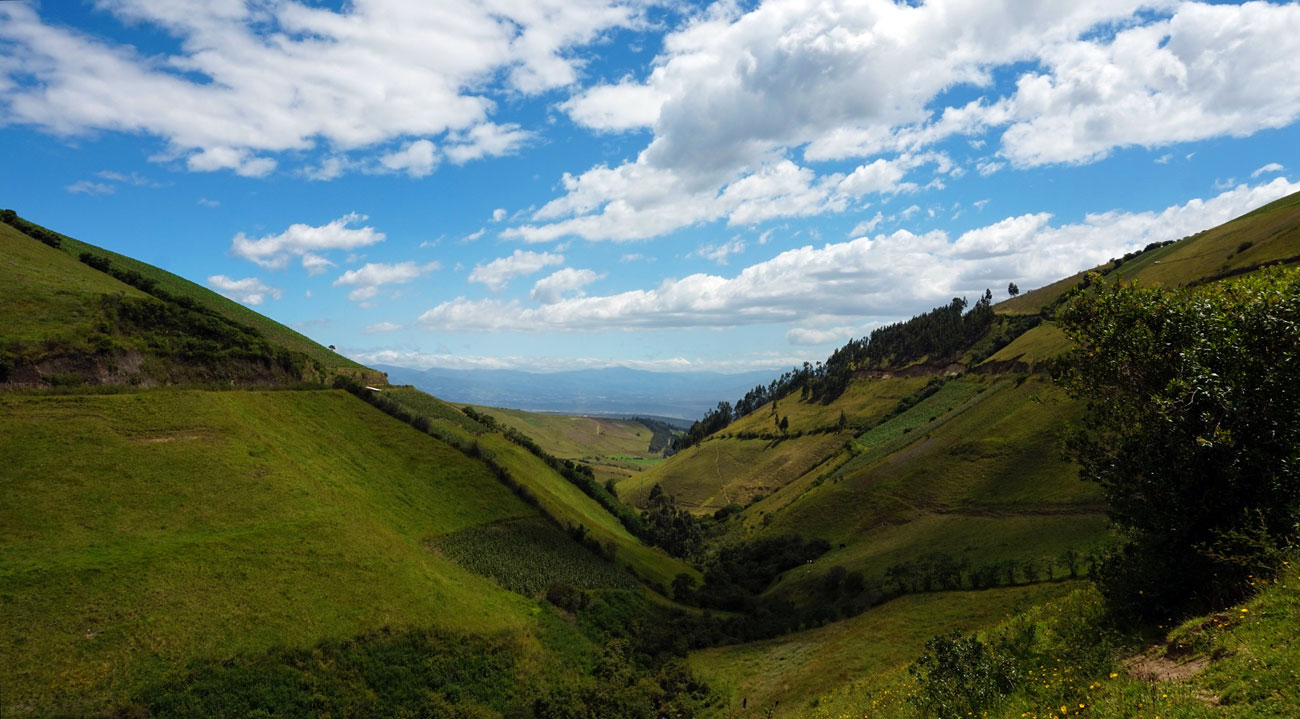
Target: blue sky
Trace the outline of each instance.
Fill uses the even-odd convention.
[[[1035,287],[1154,241],[1183,237],[1300,189],[1300,6],[1294,3],[1090,2],[811,0],[699,3],[622,0],[359,0],[347,4],[278,0],[108,0],[62,3],[0,2],[0,145],[8,169],[0,179],[0,204],[65,233],[148,261],[216,289],[361,360],[418,367],[502,367],[549,370],[619,365],[658,370],[749,370],[819,360],[844,341],[959,296]]]

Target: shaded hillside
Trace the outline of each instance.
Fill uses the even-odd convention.
[[[624,418],[577,416],[478,406],[475,410],[525,434],[548,452],[560,458],[578,461],[592,469],[598,482],[604,484],[611,480],[618,482],[634,476],[662,461],[665,451],[681,431],[663,420],[648,417]]]
[[[687,564],[645,544],[637,537],[610,511],[534,453],[512,441],[497,429],[486,426],[439,399],[412,388],[396,387],[387,389],[382,393],[415,414],[427,418],[436,432],[443,432],[457,440],[477,446],[484,455],[510,472],[511,476],[536,498],[540,509],[563,527],[580,527],[586,532],[585,537],[601,547],[611,546],[614,560],[630,569],[664,593],[678,573],[696,574],[695,570]]]
[[[0,222],[0,240],[16,286],[4,298],[22,320],[13,337],[5,333],[10,353],[39,360],[62,356],[72,369],[54,373],[68,374],[80,369],[71,357],[80,357],[89,371],[82,371],[92,383],[100,378],[118,381],[139,369],[123,371],[112,367],[108,356],[141,349],[111,342],[126,336],[141,337],[148,328],[135,327],[122,321],[120,308],[105,307],[103,296],[120,296],[130,306],[152,297],[175,314],[187,315],[171,333],[201,338],[206,328],[197,324],[219,325],[222,332],[242,334],[299,358],[295,363],[311,369],[299,376],[322,376],[338,372],[361,373],[364,368],[294,331],[208,289],[156,267],[48,230],[6,212],[7,222]],[[173,364],[173,368],[196,364],[191,356]],[[367,375],[371,381],[383,380],[376,372]],[[221,337],[225,345],[231,344],[229,337]],[[194,377],[179,377],[183,381],[194,381]],[[200,323],[188,316],[198,314]],[[155,372],[165,381],[165,372]]]

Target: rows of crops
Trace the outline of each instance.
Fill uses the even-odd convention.
[[[440,538],[434,545],[447,556],[471,571],[495,580],[508,590],[530,597],[540,597],[554,584],[566,584],[583,589],[606,588],[636,589],[640,586],[634,576],[576,543],[547,521],[539,519],[525,519],[477,526],[452,533]]]

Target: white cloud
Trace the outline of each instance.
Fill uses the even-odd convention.
[[[140,175],[135,172],[127,173],[123,173],[115,171],[104,170],[96,173],[96,176],[102,179],[138,187],[153,188],[158,188],[163,186],[162,184]]]
[[[858,333],[855,327],[849,326],[836,327],[819,329],[815,328],[803,328],[799,327],[790,329],[785,336],[788,344],[803,346],[816,346],[832,344],[842,344],[853,337]]]
[[[440,262],[432,262],[420,265],[412,261],[396,264],[368,263],[359,268],[346,271],[333,282],[332,286],[356,286],[348,295],[349,300],[361,302],[367,301],[376,297],[381,286],[388,284],[402,284],[410,282],[429,272],[440,268]]]
[[[720,265],[726,265],[728,256],[743,253],[746,248],[746,243],[738,238],[734,238],[719,245],[706,245],[697,249],[694,254],[705,259],[712,261]]]
[[[849,237],[859,237],[870,233],[884,220],[881,212],[877,211],[873,217],[868,220],[861,221],[849,232]]]
[[[469,282],[482,283],[494,292],[500,292],[513,278],[534,273],[549,266],[561,265],[564,261],[563,255],[550,253],[515,250],[512,255],[496,259],[486,264],[476,265],[467,277]]]
[[[163,139],[173,159],[182,158],[192,170],[228,169],[244,175],[265,175],[276,167],[276,158],[327,147],[343,152],[363,150],[399,140],[455,135],[456,149],[445,150],[454,163],[511,151],[526,138],[526,131],[490,122],[497,95],[532,94],[575,83],[583,58],[575,50],[600,38],[607,30],[641,23],[641,3],[633,0],[537,0],[530,2],[367,0],[336,10],[301,0],[266,3],[185,3],[168,0],[115,0],[96,4],[126,25],[169,35],[177,41],[173,53],[142,55],[132,46],[42,21],[37,5],[0,2],[0,42],[7,44],[6,61],[0,65],[6,120],[66,136],[101,131],[140,133]]]
[[[569,194],[551,201],[535,212],[532,219],[555,222],[507,228],[501,236],[531,242],[547,242],[571,235],[590,240],[630,241],[652,238],[686,226],[726,218],[728,226],[750,225],[774,218],[808,216],[847,208],[849,197],[837,189],[843,176],[834,174],[819,178],[813,171],[786,160],[776,160],[733,180],[722,189],[693,182],[674,171],[656,170],[642,163],[631,163],[612,169],[601,166],[576,177],[566,173],[562,181]]]
[[[389,170],[396,172],[405,171],[410,177],[423,177],[431,174],[437,163],[434,145],[431,141],[423,139],[410,142],[404,149],[380,156],[379,163]]]
[[[228,169],[244,177],[262,177],[274,170],[277,164],[273,159],[257,156],[247,149],[224,146],[212,146],[201,150],[186,158],[187,167],[193,171],[212,171]]]
[[[110,184],[96,182],[88,180],[80,180],[69,185],[65,189],[70,193],[77,194],[100,195],[110,195],[116,193],[116,187]]]
[[[307,271],[308,275],[317,275],[323,273],[330,267],[334,266],[335,263],[322,256],[307,252],[302,255],[301,261],[303,268]]]
[[[938,230],[919,235],[901,229],[889,235],[789,250],[772,259],[749,266],[733,277],[703,274],[665,280],[656,287],[603,296],[572,297],[533,308],[518,301],[456,299],[436,305],[418,318],[425,329],[447,331],[593,331],[671,327],[716,327],[801,321],[811,318],[903,318],[956,296],[977,297],[985,288],[1004,287],[1010,280],[1027,289],[1043,285],[1156,241],[1176,239],[1222,223],[1277,198],[1300,190],[1300,184],[1280,179],[1255,186],[1239,186],[1207,200],[1197,199],[1156,212],[1109,212],[1089,214],[1079,223],[1053,225],[1049,214],[1013,216],[953,238]]]
[[[252,306],[262,305],[268,295],[277,300],[283,295],[280,289],[267,285],[257,278],[251,277],[237,280],[220,274],[207,277],[208,284],[222,294],[244,304]]]
[[[197,200],[197,204],[205,207],[214,208],[219,207],[221,203],[217,200],[211,199],[204,197],[202,197]]]
[[[774,353],[755,353],[750,355],[734,356],[724,360],[689,359],[681,356],[650,360],[609,359],[582,357],[491,356],[443,353],[429,353],[405,350],[380,349],[348,353],[349,357],[367,364],[386,364],[422,370],[434,367],[453,369],[508,369],[535,372],[552,372],[619,367],[656,372],[712,372],[731,373],[769,369],[779,371],[797,365],[807,357]]]
[[[453,133],[445,150],[447,157],[456,164],[460,164],[484,157],[492,157],[513,154],[533,137],[533,133],[521,129],[516,124],[500,125],[489,123],[483,123],[475,126],[465,133]]]
[[[572,98],[559,106],[577,123],[598,130],[621,131],[651,127],[659,115],[660,109],[669,97],[668,93],[652,87],[625,80],[619,84],[595,86]]]
[[[504,220],[507,215],[507,211],[503,208],[498,208],[493,211],[491,218],[491,222],[500,222]]]
[[[377,243],[385,240],[385,234],[369,226],[350,227],[366,220],[366,216],[354,212],[321,226],[314,226],[298,223],[292,225],[280,234],[268,235],[258,239],[251,239],[240,231],[232,241],[232,252],[237,256],[247,259],[267,268],[283,268],[293,255],[303,256],[311,252],[342,249],[353,249]]]
[[[363,334],[371,334],[384,333],[396,331],[403,329],[403,325],[386,321],[368,326],[362,330]]]
[[[572,237],[634,241],[725,218],[732,225],[839,211],[860,194],[942,189],[941,175],[959,176],[965,169],[940,162],[931,178],[905,179],[910,157],[923,156],[946,137],[965,136],[974,147],[1001,136],[997,156],[980,159],[974,168],[986,176],[1008,167],[1093,161],[1120,147],[1165,145],[1221,136],[1240,136],[1294,122],[1300,115],[1300,76],[1291,67],[1300,50],[1300,4],[1209,5],[1169,0],[1103,0],[1087,3],[1018,3],[957,0],[901,3],[890,0],[790,0],[749,4],[719,2],[667,36],[649,74],[582,89],[561,106],[575,122],[600,130],[647,129],[653,136],[634,160],[563,177],[563,194],[545,205],[526,223],[502,234],[532,243]],[[846,177],[818,173],[813,163],[854,158],[868,160]],[[945,105],[945,92],[957,87],[983,94],[960,105]],[[1006,97],[993,78],[997,69],[1009,69],[1019,81]]]
[[[1285,170],[1284,166],[1278,163],[1274,162],[1260,167],[1251,173],[1251,178],[1258,178],[1260,175],[1281,172]]]
[[[605,276],[588,269],[565,268],[535,282],[530,294],[531,299],[542,304],[551,304],[561,301],[566,293],[573,293],[576,297],[585,295],[582,288]]]
[[[1012,102],[1015,121],[1002,136],[1002,153],[1019,166],[1094,161],[1116,148],[1134,145],[1156,147],[1220,136],[1246,136],[1262,129],[1282,127],[1300,118],[1300,75],[1295,72],[1294,58],[1300,54],[1300,6],[1256,2],[1243,5],[1211,5],[1187,2],[1179,4],[1171,18],[1124,29],[1111,38],[1062,43],[1044,48],[1040,55],[1046,71],[1022,75]]]

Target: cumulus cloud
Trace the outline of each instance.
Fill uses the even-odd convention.
[[[308,261],[305,257],[308,253],[330,250],[354,249],[383,241],[386,235],[368,226],[352,227],[368,219],[365,215],[352,212],[321,226],[295,223],[281,233],[253,239],[240,232],[232,239],[232,251],[235,255],[272,269],[285,267],[292,256],[304,256],[304,263],[310,271],[313,261]]]
[[[163,139],[171,156],[197,171],[228,170],[253,177],[273,172],[277,162],[326,145],[341,152],[361,151],[392,142],[444,136],[453,144],[445,152],[454,163],[512,151],[528,138],[527,130],[491,122],[497,96],[537,93],[575,83],[582,60],[575,51],[609,30],[641,23],[641,3],[633,0],[540,0],[524,3],[509,2],[381,0],[345,4],[338,10],[302,0],[268,3],[182,3],[153,0],[118,0],[96,4],[124,25],[164,33],[176,39],[175,52],[145,57],[125,42],[79,33],[41,18],[38,5],[0,2],[0,41],[8,46],[0,73],[6,119],[65,136],[102,131],[140,133]],[[417,174],[432,166],[422,154],[401,169]]]
[[[437,162],[434,144],[428,140],[422,139],[410,142],[405,148],[382,156],[379,161],[382,166],[394,172],[405,172],[412,177],[423,177],[431,174]]]
[[[565,258],[560,254],[515,250],[512,255],[496,259],[484,264],[476,265],[468,276],[468,281],[483,284],[494,292],[500,292],[513,278],[535,273],[549,266],[561,265]]]
[[[560,301],[566,293],[571,293],[581,296],[585,294],[582,288],[605,276],[588,269],[565,268],[537,281],[531,291],[530,296],[534,301],[544,304],[552,304]]]
[[[411,261],[396,264],[368,263],[359,268],[346,271],[332,282],[332,286],[352,286],[357,287],[347,295],[350,300],[361,302],[370,300],[377,296],[381,286],[388,284],[402,284],[411,282],[426,273],[440,268],[440,263],[435,261],[421,265]]]
[[[1046,212],[1010,217],[952,238],[940,230],[918,235],[905,230],[816,247],[806,246],[784,252],[774,258],[747,267],[731,278],[703,273],[664,280],[659,286],[611,295],[571,297],[533,308],[515,300],[470,300],[461,296],[424,312],[418,320],[426,329],[450,331],[589,331],[675,327],[716,327],[801,321],[813,316],[832,318],[899,318],[958,296],[976,297],[988,288],[1005,286],[1011,280],[1026,288],[1040,286],[1156,241],[1176,239],[1222,223],[1275,199],[1300,190],[1300,184],[1278,178],[1266,184],[1236,187],[1207,200],[1197,199],[1156,212],[1109,212],[1089,214],[1078,223],[1055,224]]]
[[[1293,123],[1300,115],[1300,80],[1290,60],[1300,53],[1300,6],[1257,3],[1238,5],[1110,0],[1086,3],[1017,3],[950,0],[900,4],[891,0],[792,0],[752,4],[718,3],[666,37],[649,74],[582,89],[561,106],[575,122],[600,131],[649,130],[652,138],[634,160],[562,177],[563,194],[502,235],[536,243],[572,235],[588,239],[636,240],[724,218],[731,225],[841,211],[847,198],[942,188],[941,175],[965,170],[940,164],[926,177],[915,162],[948,137],[965,136],[974,147],[996,143],[995,154],[975,162],[981,176],[1007,168],[1095,161],[1124,146],[1153,147],[1222,136],[1240,136]],[[867,160],[845,177],[814,171],[815,163],[858,158]],[[945,100],[955,86],[982,95],[954,106]],[[1012,86],[994,81],[999,68],[1014,73]]]
[[[746,248],[746,243],[742,240],[738,238],[734,238],[726,242],[718,245],[705,245],[696,250],[695,254],[700,257],[707,259],[721,265],[726,265],[728,256],[743,253]]]
[[[1040,56],[1047,71],[1022,75],[1013,100],[1014,122],[1003,135],[1001,153],[1019,165],[1091,161],[1105,156],[1114,148],[1132,145],[1155,147],[1219,136],[1244,136],[1262,129],[1285,126],[1300,117],[1300,78],[1294,71],[1293,58],[1300,53],[1300,6],[1251,3],[1244,5],[1210,5],[1183,2],[1169,19],[1123,30],[1110,38],[1064,43],[1046,48]]]
[[[384,333],[396,331],[403,329],[403,325],[386,321],[368,326],[362,330],[363,334],[371,334]]]
[[[516,124],[499,125],[491,123],[484,123],[475,126],[467,132],[453,134],[446,149],[447,156],[453,163],[460,164],[484,157],[492,157],[513,154],[533,137],[533,133],[521,129]]]
[[[268,295],[277,300],[281,298],[282,294],[281,290],[263,283],[260,279],[252,277],[237,280],[221,274],[207,277],[207,281],[210,286],[222,294],[244,304],[252,306],[262,305]]]
[[[116,187],[110,184],[96,182],[88,180],[80,180],[69,185],[65,188],[69,193],[76,194],[101,195],[110,195],[116,193]]]
[[[827,328],[791,328],[785,335],[787,342],[793,345],[806,346],[816,346],[832,344],[842,344],[859,333],[855,327],[849,326]]]
[[[330,267],[334,266],[335,263],[322,256],[307,252],[302,255],[301,262],[302,265],[309,275],[317,275],[323,273]]]
[[[858,237],[871,233],[883,220],[883,214],[878,210],[873,217],[867,220],[864,220],[855,225],[849,233],[850,237]]]
[[[618,367],[657,372],[713,372],[732,373],[753,370],[782,369],[797,365],[806,358],[800,356],[771,353],[756,353],[749,355],[733,356],[723,360],[706,360],[681,357],[647,360],[637,360],[577,357],[499,356],[420,352],[407,350],[379,349],[348,354],[354,359],[369,364],[386,364],[423,370],[434,367],[454,369],[508,369],[535,372],[551,372]]]

